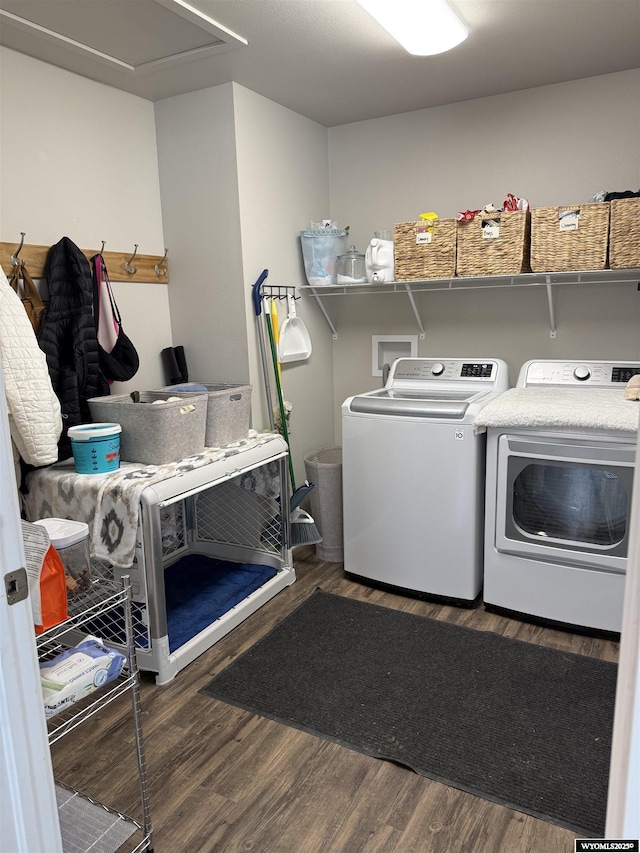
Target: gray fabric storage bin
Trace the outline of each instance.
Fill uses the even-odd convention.
[[[306,477],[308,481],[316,485],[309,495],[311,513],[322,536],[322,542],[316,545],[316,554],[320,559],[332,562],[343,562],[344,557],[343,536],[342,464],[342,448],[337,446],[319,449],[304,456]]]
[[[204,450],[207,409],[207,394],[191,394],[189,400],[180,400],[153,405],[153,400],[165,400],[170,396],[177,396],[167,392],[143,391],[140,395],[140,403],[134,403],[129,394],[90,398],[88,402],[93,422],[109,421],[121,424],[122,429],[120,447],[121,460],[151,465],[161,465],[200,453]],[[191,405],[195,408],[190,411],[181,411]]]
[[[250,427],[251,401],[252,385],[188,382],[183,385],[197,385],[205,387],[208,399],[205,440],[206,447],[221,447],[247,438]],[[177,384],[173,386],[168,386],[153,393],[167,393],[173,396],[187,397],[204,392],[185,390],[180,390],[181,385]]]

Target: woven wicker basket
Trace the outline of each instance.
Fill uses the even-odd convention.
[[[457,255],[456,272],[458,276],[514,275],[530,271],[529,262],[531,220],[530,211],[505,211],[490,217],[477,215],[472,221],[462,221],[457,223]],[[498,223],[497,229],[490,227],[489,223],[494,221]],[[490,237],[486,234],[497,235]]]
[[[609,261],[611,269],[629,269],[640,268],[640,198],[629,198],[625,199],[612,199],[610,203]]]
[[[455,276],[456,250],[456,219],[439,219],[431,222],[423,220],[396,224],[394,228],[394,253],[395,277],[397,281],[403,281],[450,278]]]
[[[603,202],[557,207],[537,208],[532,211],[531,242],[531,267],[534,272],[543,272],[589,270],[598,270],[607,268],[610,203]],[[573,230],[561,230],[573,210],[578,212],[577,227]]]

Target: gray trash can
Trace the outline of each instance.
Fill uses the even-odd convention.
[[[337,446],[319,449],[308,454],[304,457],[306,476],[309,482],[314,483],[315,487],[310,494],[311,513],[323,539],[316,547],[316,554],[320,559],[332,562],[343,562],[344,556],[343,546],[342,479],[342,448]]]

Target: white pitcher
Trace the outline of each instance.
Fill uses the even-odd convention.
[[[374,236],[367,247],[365,255],[365,263],[368,282],[372,283],[391,282],[395,280],[394,261],[394,246],[391,231],[374,232]]]

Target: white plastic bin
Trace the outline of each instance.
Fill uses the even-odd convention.
[[[308,454],[304,458],[307,481],[315,484],[315,488],[310,492],[311,513],[322,536],[322,542],[316,545],[316,553],[319,558],[331,562],[343,562],[344,556],[343,533],[342,470],[342,448],[338,446],[319,449]]]
[[[87,523],[54,517],[39,519],[34,523],[46,529],[51,543],[57,551],[64,565],[66,578],[67,596],[72,598],[91,589],[91,566],[89,542],[89,528]]]

